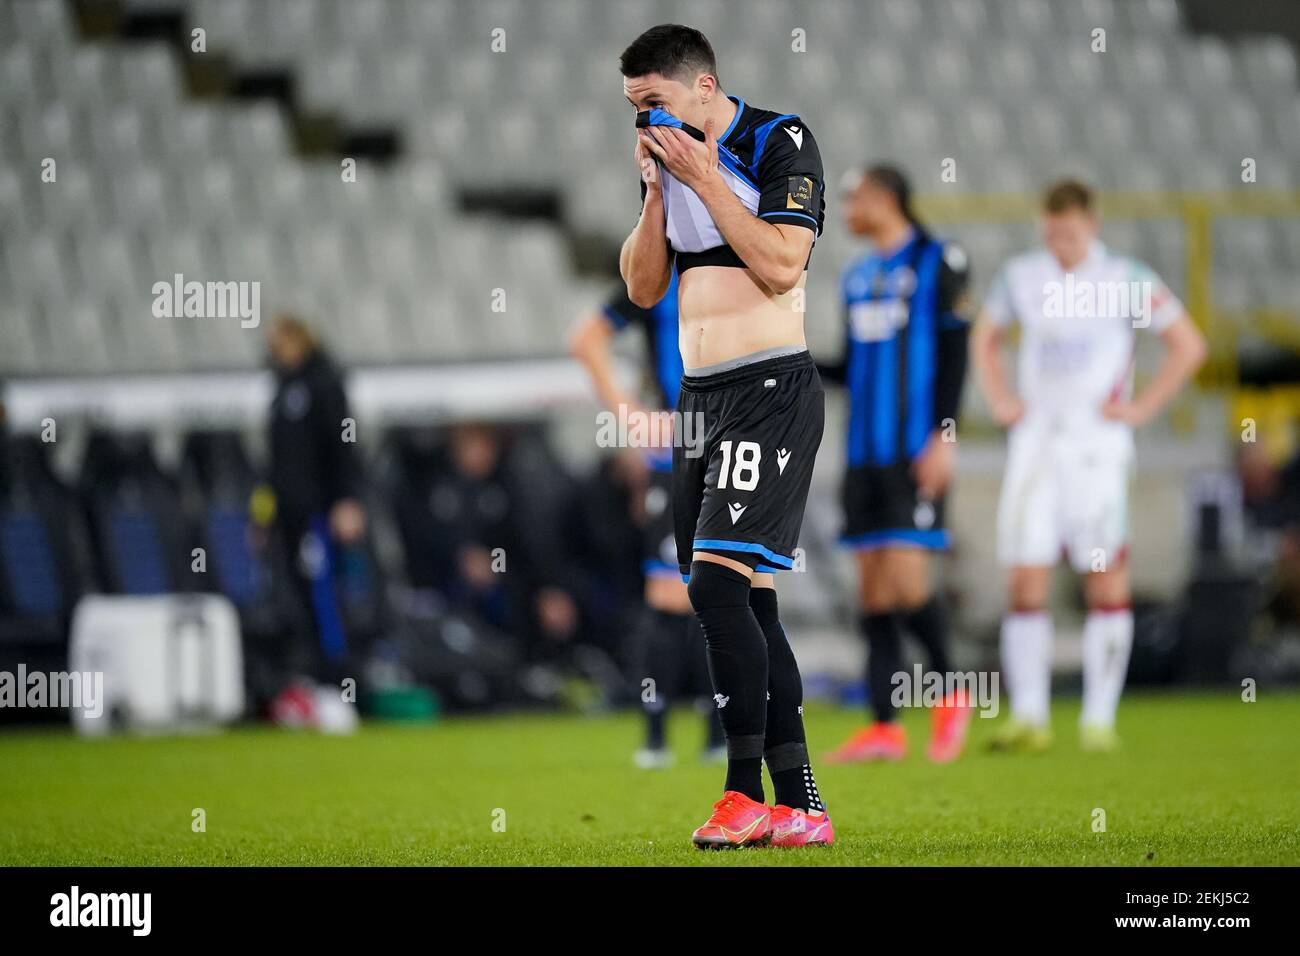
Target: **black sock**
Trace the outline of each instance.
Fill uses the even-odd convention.
[[[690,687],[689,694],[701,696],[702,702],[707,704],[703,711],[704,715],[706,739],[705,748],[711,750],[725,745],[725,735],[719,711],[711,699],[711,685],[708,667],[705,638],[697,617],[693,615],[686,615],[686,645],[682,654]]]
[[[931,597],[928,601],[921,605],[903,612],[901,616],[905,628],[916,637],[926,651],[931,671],[946,675],[950,671],[947,644],[946,622],[943,605],[937,597]]]
[[[803,699],[801,678],[796,660],[780,621],[776,591],[772,588],[750,588],[750,605],[767,641],[769,681],[764,755],[773,784],[775,803],[808,812],[824,810],[809,761],[803,718]]]
[[[666,728],[669,709],[679,694],[680,648],[690,615],[665,612],[646,606],[641,614],[637,637],[637,658],[636,691],[639,696],[646,719],[646,749],[663,749],[666,745]]]
[[[756,801],[763,802],[762,769],[768,675],[768,660],[766,640],[749,606],[750,580],[740,573],[713,562],[695,561],[692,565],[688,589],[693,607],[705,635],[708,664],[718,710],[726,737],[728,752],[728,765],[725,789],[739,792]]]
[[[646,729],[645,748],[649,750],[663,750],[666,746],[666,726],[667,708],[660,703],[655,710],[651,708],[656,705],[646,704],[644,708],[646,719]]]
[[[716,707],[710,706],[706,712],[706,749],[713,750],[726,745],[726,736],[719,712]]]
[[[862,615],[860,625],[868,644],[867,684],[870,696],[870,703],[876,722],[891,722],[897,717],[891,699],[893,687],[892,678],[902,667],[900,624],[896,612]]]

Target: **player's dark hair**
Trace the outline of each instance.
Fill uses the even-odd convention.
[[[620,58],[620,70],[624,77],[638,77],[653,73],[682,82],[691,82],[703,72],[717,77],[716,58],[711,44],[699,30],[679,24],[661,24],[646,30],[623,51]]]
[[[909,179],[898,167],[884,163],[868,166],[864,175],[875,185],[893,195],[901,213],[918,231],[925,232],[924,227],[917,218],[912,207],[912,187]]]
[[[1072,209],[1077,209],[1090,214],[1094,211],[1095,197],[1093,190],[1088,185],[1077,179],[1062,179],[1050,185],[1043,196],[1043,208],[1045,212],[1053,214],[1065,212]]]

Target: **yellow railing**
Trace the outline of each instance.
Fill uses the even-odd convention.
[[[1238,388],[1233,390],[1228,427],[1243,441],[1254,439],[1276,464],[1288,460],[1300,449],[1300,386],[1273,386],[1266,388]],[[1248,429],[1253,430],[1253,436],[1248,434]]]

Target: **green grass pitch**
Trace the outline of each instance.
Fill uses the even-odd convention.
[[[704,819],[720,787],[721,769],[694,761],[703,730],[697,715],[684,710],[671,725],[680,760],[672,771],[638,772],[629,759],[640,729],[635,713],[605,718],[523,716],[452,720],[427,726],[369,725],[354,737],[333,738],[256,728],[191,738],[80,740],[61,732],[0,733],[0,865],[363,865],[367,864],[464,865],[1172,865],[1300,865],[1300,696],[1264,694],[1253,704],[1229,694],[1130,695],[1121,706],[1122,751],[1111,755],[1084,754],[1074,738],[1077,703],[1065,699],[1054,706],[1056,745],[1045,755],[994,755],[983,749],[996,721],[974,719],[971,748],[961,762],[940,768],[924,761],[925,713],[906,714],[913,753],[902,764],[818,768],[819,785],[835,822],[839,842],[832,848],[699,852],[689,845],[690,831]],[[827,750],[857,725],[861,714],[813,702],[807,710],[813,753]],[[191,830],[193,809],[206,812],[206,833]],[[1105,810],[1106,832],[1093,832],[1094,809]]]

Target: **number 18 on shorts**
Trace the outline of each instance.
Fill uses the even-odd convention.
[[[824,395],[815,367],[806,350],[703,374],[684,375],[678,408],[682,419],[700,422],[693,444],[675,447],[673,465],[673,503],[678,560],[682,575],[688,575],[694,551],[705,551],[731,558],[763,573],[791,569],[824,421]]]

